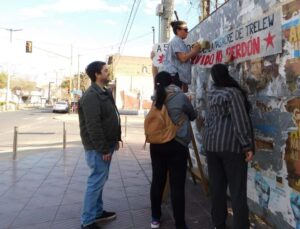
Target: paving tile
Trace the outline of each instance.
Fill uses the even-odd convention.
[[[70,183],[67,188],[67,191],[70,192],[72,191],[84,193],[86,188],[86,182],[76,182],[74,183]]]
[[[2,213],[1,211],[0,216],[0,229],[7,229],[9,226],[17,216],[18,213],[16,212],[8,212]]]
[[[104,188],[103,195],[103,199],[110,198],[121,198],[125,199],[126,198],[126,194],[125,193],[124,188],[118,188],[112,189]]]
[[[128,197],[145,196],[151,197],[150,196],[150,184],[146,185],[140,186],[133,186],[125,187],[126,195]]]
[[[15,227],[28,226],[43,223],[54,220],[55,214],[58,208],[58,206],[54,206],[56,207],[39,208],[27,210],[27,209],[22,210],[15,220],[12,225],[12,227]]]
[[[59,221],[69,219],[79,219],[80,217],[80,216],[82,205],[77,203],[78,204],[62,205],[60,206],[56,215],[55,220],[55,221]]]
[[[148,195],[146,196],[140,196],[132,197],[128,197],[128,201],[129,203],[130,209],[135,210],[145,209],[150,207],[150,199]]]
[[[42,223],[26,226],[16,227],[10,227],[10,229],[50,229],[52,224],[52,221],[48,222]]]
[[[125,178],[123,179],[124,185],[125,187],[136,186],[145,185],[149,185],[149,180],[144,177],[142,179],[141,176],[137,176],[139,177],[135,177]]]
[[[133,210],[131,211],[133,219],[135,229],[136,228],[141,228],[146,227],[144,228],[149,228],[151,220],[151,212],[149,208],[145,209],[137,210]]]
[[[80,226],[80,222],[79,217],[72,219],[62,220],[54,221],[54,223],[52,225],[51,229],[78,229],[82,228]]]
[[[84,195],[84,193],[76,191],[70,191],[66,192],[64,196],[61,204],[63,205],[74,204],[78,203],[78,204],[82,203]]]
[[[119,212],[126,211],[130,210],[130,208],[128,200],[123,198],[119,198],[115,197],[117,198],[107,199],[109,198],[103,199],[104,205],[104,209],[108,210],[109,211],[114,211]]]
[[[52,196],[46,195],[34,195],[30,200],[25,207],[26,210],[31,209],[33,209],[45,207],[50,207],[59,206],[61,203],[63,197],[62,193],[61,195]]]

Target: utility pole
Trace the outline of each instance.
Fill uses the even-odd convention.
[[[202,12],[202,17],[201,19],[203,20],[207,18],[210,14],[210,0],[201,0],[202,11],[201,14]],[[216,0],[216,5],[218,4]]]
[[[69,85],[69,103],[71,103],[71,99],[72,83],[72,72],[73,56],[73,45],[71,45],[70,61],[70,70]]]
[[[161,28],[159,42],[161,43],[165,43],[169,41],[170,37],[170,23],[172,19],[172,15],[174,10],[174,0],[162,0],[163,10],[163,12],[161,16],[160,17],[160,30]]]
[[[51,84],[55,83],[53,82],[49,82],[48,89],[48,104],[51,104]]]
[[[10,43],[12,43],[12,36],[13,32],[23,31],[21,30],[23,29],[18,29],[6,28],[0,27],[0,29],[6,30],[10,32]]]
[[[8,70],[7,83],[6,94],[6,98],[5,109],[8,110],[9,104],[9,98],[10,84],[11,78],[10,73]],[[11,51],[12,49],[12,36],[13,32],[17,32],[22,31],[22,29],[18,29],[6,28],[0,27],[0,29],[2,29],[10,32],[10,41]]]
[[[77,88],[79,94],[80,86],[80,56],[82,55],[78,54],[78,71],[77,75],[78,73],[77,84]]]

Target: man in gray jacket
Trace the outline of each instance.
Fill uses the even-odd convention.
[[[85,151],[86,162],[90,169],[90,174],[88,178],[86,191],[84,199],[83,208],[81,218],[81,229],[100,229],[96,222],[101,222],[114,219],[116,218],[116,213],[103,210],[103,205],[102,194],[104,185],[108,177],[110,164],[112,157],[114,151],[119,149],[119,141],[121,141],[121,136],[120,117],[111,93],[105,86],[107,84],[109,77],[109,72],[106,63],[98,61],[94,61],[86,67],[86,72],[92,82],[91,86],[87,90],[79,101],[79,112],[80,132],[81,138]]]

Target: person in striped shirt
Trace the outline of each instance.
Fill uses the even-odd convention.
[[[239,85],[229,74],[227,66],[223,64],[215,64],[211,70],[211,75],[214,83],[208,93],[208,115],[206,116],[204,134],[204,146],[207,156],[208,170],[210,185],[212,208],[211,212],[213,224],[216,229],[226,229],[227,204],[227,200],[226,196],[227,186],[229,186],[233,212],[233,229],[248,229],[249,225],[247,199],[247,162],[252,160],[254,153],[254,140],[252,124],[249,115],[251,109],[251,105],[247,98],[246,93]]]

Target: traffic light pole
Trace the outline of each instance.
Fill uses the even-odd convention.
[[[73,58],[73,45],[71,45],[71,49],[70,60],[70,71],[69,86],[69,104],[71,104],[71,101],[72,97],[71,99],[72,84],[72,70],[73,60],[72,62]]]
[[[78,54],[78,71],[77,75],[78,73],[77,82],[77,88],[79,94],[80,86],[80,79],[81,81],[80,76],[80,56],[82,55]]]

